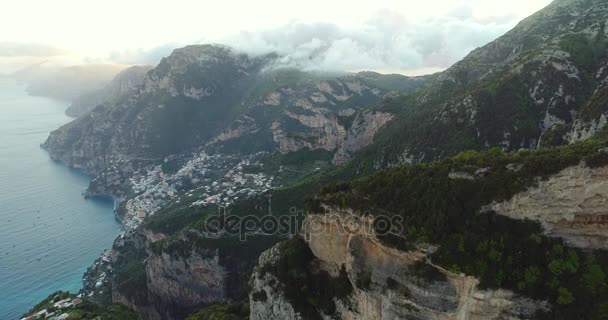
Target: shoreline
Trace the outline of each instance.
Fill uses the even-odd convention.
[[[115,212],[119,205],[115,196],[101,196],[86,202],[81,193],[90,183],[91,177],[82,170],[72,168],[54,160],[42,146],[51,132],[73,120],[65,115],[66,103],[54,99],[29,95],[23,85],[8,77],[1,77],[0,104],[5,112],[3,134],[6,138],[1,146],[7,153],[3,159],[3,166],[7,173],[4,186],[5,198],[3,209],[0,215],[4,220],[2,235],[4,245],[0,278],[3,284],[2,300],[0,304],[0,319],[17,319],[42,299],[59,290],[68,290],[76,293],[83,288],[82,275],[104,250],[112,246],[122,227],[120,219],[109,219],[108,213]]]

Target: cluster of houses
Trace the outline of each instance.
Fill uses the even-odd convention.
[[[191,206],[201,206],[218,205],[225,208],[240,199],[247,198],[265,192],[274,187],[274,178],[261,172],[257,173],[244,173],[244,167],[250,165],[250,160],[247,159],[240,162],[233,168],[226,173],[223,178],[206,185],[201,186],[196,189],[185,194],[185,196],[190,197],[197,196],[195,191],[199,190],[202,192],[199,196],[199,200],[192,202]]]
[[[249,197],[261,192],[265,192],[274,187],[273,178],[261,172],[257,173],[246,173],[244,168],[252,165],[264,166],[255,160],[259,155],[254,155],[244,158],[233,155],[215,154],[211,155],[202,152],[195,155],[190,159],[175,173],[165,173],[160,165],[139,174],[135,174],[130,180],[133,192],[136,196],[126,202],[123,223],[127,230],[133,229],[142,223],[146,217],[154,214],[167,204],[173,201],[179,203],[180,193],[190,197],[197,195],[193,205],[198,206],[205,206],[212,205],[227,206],[240,199]]]
[[[67,309],[71,308],[80,304],[83,301],[79,298],[72,299],[68,297],[68,298],[59,301],[54,303],[52,308],[45,309],[41,310],[36,313],[29,316],[21,319],[22,320],[34,320],[38,319],[53,320],[64,320],[69,318],[69,314]]]

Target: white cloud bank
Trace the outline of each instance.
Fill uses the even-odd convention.
[[[244,32],[218,41],[248,53],[257,54],[276,52],[282,56],[279,64],[311,70],[376,70],[414,74],[444,69],[462,58],[472,50],[489,42],[508,31],[517,22],[508,17],[480,20],[473,17],[470,9],[461,8],[450,15],[429,19],[413,23],[403,16],[386,11],[379,12],[359,28],[343,28],[333,24],[292,22],[279,28],[253,32]]]

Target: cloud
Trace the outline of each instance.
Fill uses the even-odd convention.
[[[177,47],[181,46],[180,44],[172,43],[168,43],[153,48],[147,49],[140,48],[134,50],[112,51],[106,59],[115,63],[124,64],[137,64],[156,65],[162,58],[167,56]]]
[[[282,27],[258,32],[243,32],[223,39],[218,42],[252,54],[275,52],[282,56],[277,65],[310,70],[331,70],[335,71],[356,70],[398,70],[415,73],[419,70],[430,70],[445,69],[462,58],[472,50],[491,41],[504,33],[515,25],[514,18],[506,18],[496,22],[490,22],[484,18],[474,17],[472,9],[467,7],[459,7],[446,16],[433,18],[414,23],[403,16],[387,11],[380,11],[359,28],[346,28],[326,23],[305,23],[294,21]]]
[[[413,21],[394,11],[385,10],[374,13],[365,23],[355,27],[345,27],[330,23],[293,21],[282,26],[264,30],[245,31],[229,36],[201,40],[196,43],[220,43],[249,54],[258,55],[274,52],[280,55],[276,67],[292,67],[305,70],[346,71],[374,70],[382,72],[393,72],[409,74],[418,74],[445,69],[464,57],[472,50],[497,38],[515,25],[517,21],[516,15],[494,16],[477,16],[471,6],[460,6],[451,10],[444,15],[419,21]],[[168,56],[174,48],[181,47],[187,43],[168,43],[152,48],[115,51],[102,58],[90,58],[85,61],[90,63],[111,62],[123,64],[145,64],[156,65],[162,57]]]
[[[66,50],[53,46],[44,44],[28,43],[4,42],[0,42],[0,57],[6,58],[19,57],[45,57],[62,56],[67,54]]]

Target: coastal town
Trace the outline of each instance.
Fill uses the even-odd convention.
[[[122,220],[125,231],[134,229],[142,223],[145,218],[156,213],[162,208],[172,203],[179,204],[183,201],[192,202],[191,206],[201,207],[212,206],[226,207],[238,200],[250,197],[267,191],[277,186],[274,177],[267,174],[260,170],[264,165],[259,159],[264,153],[255,154],[243,157],[223,154],[214,154],[210,155],[205,152],[201,152],[196,154],[174,173],[164,171],[161,164],[142,172],[136,172],[129,181],[135,196],[126,202]],[[255,168],[260,172],[253,172],[250,168]]]
[[[144,219],[157,213],[162,209],[174,206],[186,206],[195,210],[210,207],[225,208],[239,200],[249,198],[268,191],[279,186],[275,177],[267,173],[264,166],[264,152],[250,155],[210,154],[203,151],[182,158],[165,159],[162,164],[147,166],[135,172],[128,181],[133,196],[124,203],[124,209],[116,214],[122,220],[123,230],[115,245],[120,246],[122,241],[139,226],[143,223]],[[84,286],[81,292],[82,296],[94,300],[105,299],[110,291],[110,281],[112,273],[112,250],[108,249],[92,264],[83,277]],[[105,176],[120,175],[120,166],[116,164],[115,169],[104,172]]]

